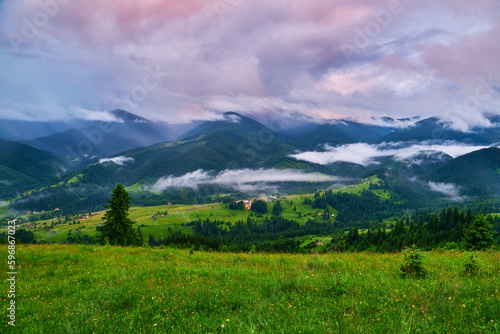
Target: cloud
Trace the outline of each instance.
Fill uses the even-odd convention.
[[[480,149],[487,148],[487,146],[468,146],[452,141],[448,141],[440,144],[435,144],[431,142],[423,142],[419,144],[399,143],[391,143],[373,144],[360,143],[350,144],[334,147],[325,144],[325,152],[312,151],[293,154],[290,156],[297,159],[325,165],[341,161],[354,163],[366,166],[367,165],[378,164],[377,158],[393,156],[395,160],[401,161],[411,159],[416,155],[429,151],[442,152],[451,156],[454,158]]]
[[[460,195],[460,189],[457,185],[450,183],[441,183],[429,182],[428,184],[431,190],[446,195],[450,200],[457,201],[461,201],[465,198],[461,196]]]
[[[126,163],[128,162],[132,162],[136,161],[132,158],[130,157],[118,156],[120,157],[108,158],[100,159],[98,164],[102,164],[108,162],[112,162],[118,165],[122,166]]]
[[[148,119],[180,123],[214,118],[217,111],[244,111],[250,116],[282,111],[289,114],[299,113],[316,118],[339,118],[352,117],[369,123],[378,117],[441,116],[455,128],[465,131],[476,125],[489,125],[481,114],[486,111],[499,114],[500,45],[497,41],[500,30],[500,2],[492,0],[401,1],[401,10],[379,26],[374,16],[388,10],[388,1],[357,0],[307,1],[285,0],[223,1],[225,10],[222,14],[213,0],[176,1],[172,0],[124,1],[51,1],[60,4],[47,16],[47,21],[34,26],[33,17],[44,18],[39,1],[2,0],[0,12],[0,61],[4,65],[0,82],[0,119],[67,120],[77,118],[76,108],[91,111],[111,110],[117,101],[130,101],[128,110]],[[355,52],[349,60],[340,47],[344,44],[354,45]],[[169,73],[163,77],[151,76],[151,67]],[[30,35],[26,21],[36,28]],[[481,78],[490,83],[481,89]],[[92,117],[109,117],[95,112]]]
[[[114,122],[118,122],[123,123],[123,120],[119,119],[118,119],[113,115],[108,112],[104,111],[100,111],[88,110],[81,108],[76,108],[74,114],[75,114],[75,118],[78,119],[89,121],[93,121]]]
[[[272,189],[276,189],[276,186],[269,185],[266,183],[289,182],[320,182],[337,181],[336,177],[318,173],[306,173],[294,170],[287,169],[283,170],[269,169],[263,169],[253,170],[249,169],[233,170],[226,170],[216,174],[201,169],[178,177],[170,176],[161,178],[151,186],[146,187],[146,189],[155,192],[160,192],[169,188],[178,188],[187,187],[195,189],[200,185],[207,184],[214,184],[223,185],[245,192],[257,192]]]

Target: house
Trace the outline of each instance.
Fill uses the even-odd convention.
[[[55,211],[59,211],[59,208],[56,208]]]
[[[313,242],[315,243],[313,244],[318,245],[322,245],[325,243],[321,240],[317,240]]]
[[[168,205],[170,205],[168,206],[172,205],[169,201],[167,204]]]

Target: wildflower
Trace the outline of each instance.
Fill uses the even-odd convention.
[[[224,322],[221,326],[223,329],[225,326]]]
[[[226,318],[226,322],[229,322],[231,320],[227,319]]]

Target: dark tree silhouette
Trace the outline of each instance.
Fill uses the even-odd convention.
[[[109,208],[104,216],[103,215],[104,225],[98,230],[101,232],[100,241],[103,242],[109,241],[110,244],[123,246],[128,245],[137,244],[139,240],[137,232],[133,228],[134,222],[128,217],[129,215],[128,211],[130,206],[131,199],[122,184],[118,184],[111,192],[112,197],[105,208]]]

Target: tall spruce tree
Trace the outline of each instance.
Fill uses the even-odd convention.
[[[134,223],[129,217],[128,211],[130,206],[131,199],[128,193],[125,189],[122,184],[117,184],[115,188],[111,192],[112,198],[108,203],[110,204],[104,207],[108,209],[103,217],[104,222],[104,226],[100,227],[99,231],[101,232],[100,241],[105,243],[107,239],[111,245],[120,245],[122,246],[136,244],[140,241],[137,233],[133,228]]]
[[[482,214],[474,220],[464,231],[464,239],[466,243],[466,248],[474,250],[482,250],[487,248],[494,244],[492,225],[486,219]]]

